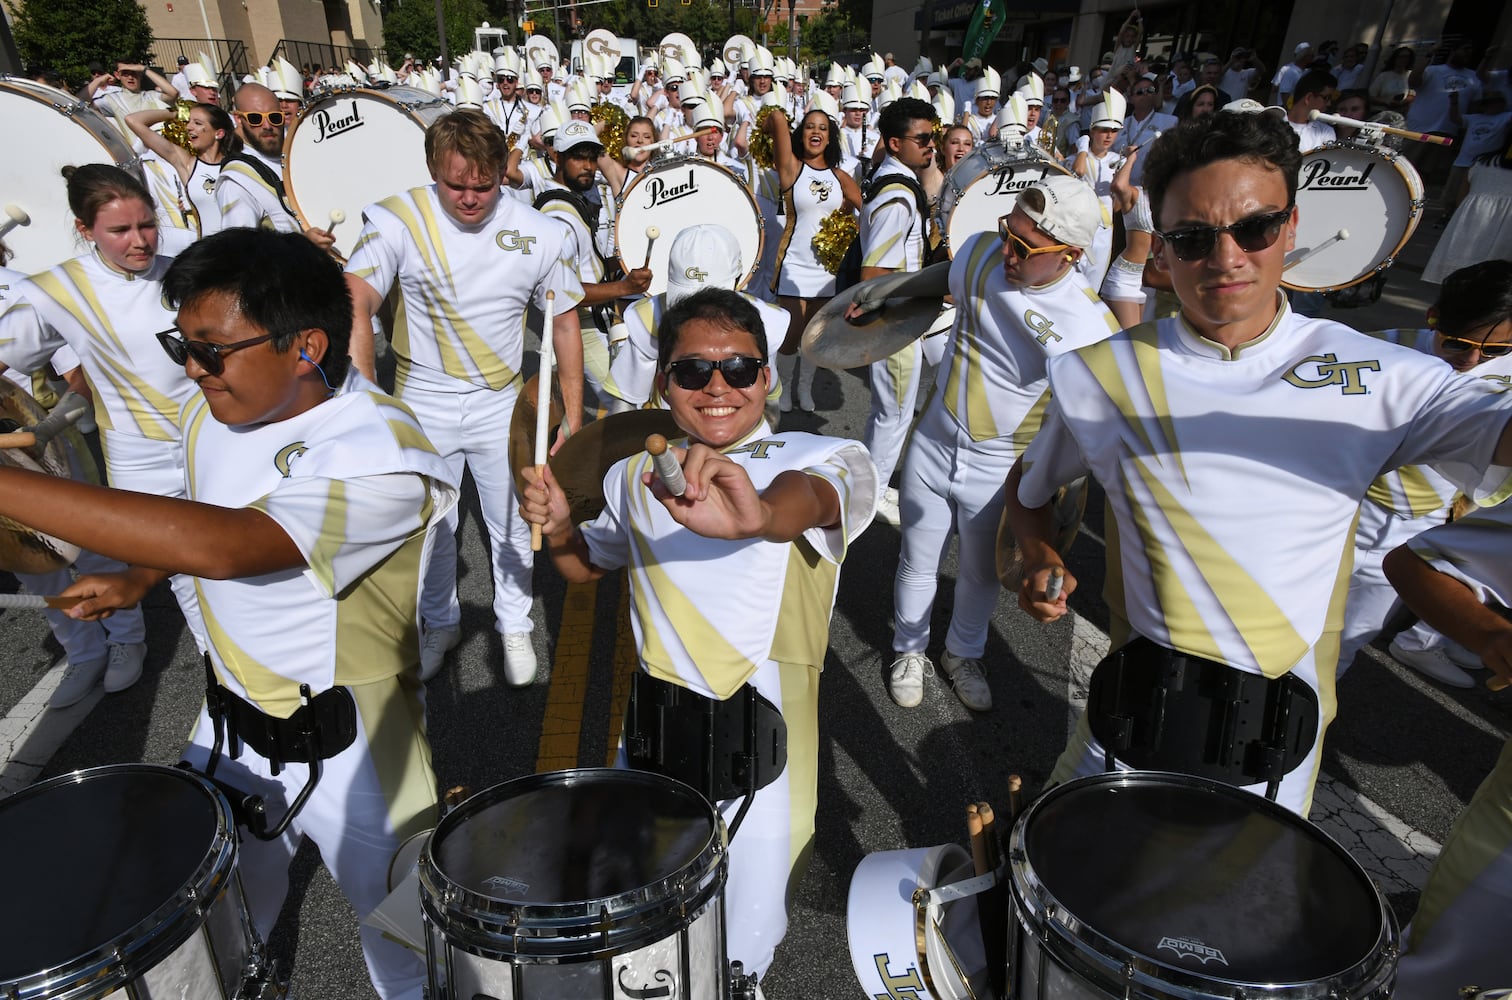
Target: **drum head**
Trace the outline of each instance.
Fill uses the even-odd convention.
[[[205,780],[183,769],[146,765],[116,765],[65,775],[23,790],[0,803],[0,855],[11,860],[7,898],[30,903],[0,907],[0,995],[10,983],[49,969],[59,969],[99,951],[144,938],[182,917],[181,933],[171,934],[155,949],[131,949],[129,961],[149,966],[159,959],[149,952],[170,950],[184,941],[200,919],[188,905],[187,893],[192,889],[207,907],[235,862],[228,804]]]
[[[1137,773],[1104,775],[1059,785],[1036,802],[1015,825],[1011,855],[1028,859],[1014,868],[1012,890],[1021,907],[1042,914],[1051,904],[1062,911],[1056,924],[1079,923],[1112,946],[1103,953],[1125,953],[1139,964],[1235,983],[1276,985],[1331,981],[1350,997],[1358,970],[1396,941],[1391,915],[1364,871],[1335,841],[1291,812],[1248,792],[1187,776]]]
[[[683,228],[704,223],[718,223],[735,235],[740,247],[743,272],[735,288],[743,288],[761,262],[763,238],[759,211],[753,196],[744,183],[728,170],[709,162],[687,158],[662,161],[642,173],[623,191],[616,205],[615,249],[626,271],[644,266],[647,258],[647,227],[656,226],[661,234],[651,246],[650,266],[653,276],[647,295],[661,294],[666,290],[671,242]]]
[[[382,91],[354,90],[325,95],[304,108],[285,138],[284,179],[289,200],[304,226],[327,228],[333,209],[345,212],[345,221],[335,228],[335,249],[348,256],[362,231],[361,212],[369,204],[432,181],[424,153],[424,131],[430,123],[453,109],[448,103],[416,88],[398,87]]]
[[[1408,160],[1390,151],[1363,145],[1342,143],[1325,145],[1304,154],[1296,194],[1298,220],[1294,249],[1288,253],[1282,283],[1286,288],[1325,291],[1360,283],[1401,250],[1417,227],[1422,215],[1423,191],[1420,178]]]
[[[12,228],[3,238],[15,256],[10,266],[30,274],[40,272],[78,254],[84,245],[76,233],[73,214],[67,203],[66,182],[61,173],[64,166],[103,163],[124,167],[140,180],[142,175],[131,147],[104,114],[59,90],[24,80],[6,78],[0,81],[0,117],[6,122],[7,134],[24,142],[24,155],[14,152],[0,161],[0,223],[8,220],[3,211],[13,206],[29,216],[30,223]]]
[[[983,144],[958,163],[947,177],[941,191],[940,214],[946,221],[946,229],[951,255],[972,236],[982,232],[996,232],[998,219],[1012,211],[1021,192],[1031,184],[1051,174],[1070,174],[1067,170],[1053,160],[1019,151],[1011,158],[1000,146]]]

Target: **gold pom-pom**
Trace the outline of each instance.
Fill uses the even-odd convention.
[[[191,112],[196,105],[193,101],[180,99],[174,103],[175,117],[165,122],[161,130],[163,136],[187,151],[195,153],[185,125]]]
[[[775,165],[772,136],[765,129],[766,124],[772,113],[778,109],[774,106],[760,108],[755,119],[755,126],[748,142],[750,154],[759,167],[769,169]]]
[[[855,214],[849,208],[839,208],[828,214],[822,221],[812,241],[812,246],[817,260],[830,274],[836,274],[853,241],[858,237],[859,228]]]
[[[622,107],[609,102],[602,102],[592,106],[590,110],[590,120],[596,123],[605,121],[606,125],[601,134],[601,139],[606,154],[617,161],[621,157],[629,121],[629,116]]]

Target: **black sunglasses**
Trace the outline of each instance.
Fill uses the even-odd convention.
[[[1499,343],[1490,343],[1452,336],[1445,334],[1440,334],[1440,345],[1442,349],[1450,353],[1466,353],[1473,349],[1478,351],[1485,358],[1496,358],[1505,356],[1512,352],[1512,343],[1505,342]]]
[[[1289,207],[1279,211],[1253,216],[1226,226],[1191,226],[1169,232],[1156,232],[1171,248],[1180,261],[1194,261],[1207,258],[1214,250],[1219,234],[1228,233],[1245,253],[1256,253],[1274,245],[1294,208]]]
[[[671,363],[665,368],[672,381],[680,388],[691,391],[701,390],[709,384],[716,369],[720,372],[729,387],[737,389],[748,388],[755,383],[760,372],[766,365],[765,359],[745,356],[731,356],[716,362],[699,358],[682,359]]]
[[[250,127],[261,127],[265,122],[272,126],[277,127],[285,124],[286,116],[281,110],[274,112],[237,112],[238,116],[242,118]]]
[[[226,354],[272,340],[276,334],[272,333],[228,344],[219,344],[202,341],[189,340],[176,334],[174,330],[166,330],[156,334],[157,339],[174,364],[184,366],[191,356],[208,375],[219,375],[224,371]]]

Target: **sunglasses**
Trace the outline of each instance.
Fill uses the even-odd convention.
[[[911,141],[917,144],[921,147],[926,147],[932,145],[935,140],[935,136],[933,132],[928,132],[912,135],[906,135],[902,137],[904,140]]]
[[[1205,259],[1212,253],[1220,234],[1229,233],[1243,252],[1254,253],[1267,249],[1275,244],[1294,208],[1290,207],[1282,210],[1250,217],[1224,227],[1192,226],[1169,232],[1156,232],[1171,248],[1178,260],[1193,261]]]
[[[287,115],[281,111],[273,112],[236,112],[250,127],[260,127],[265,123],[275,127],[284,126]]]
[[[1068,244],[1058,243],[1043,247],[1033,247],[1012,231],[1008,224],[1008,216],[1002,216],[998,221],[998,233],[1001,239],[1012,247],[1016,256],[1023,259],[1031,258],[1037,255],[1070,249]]]
[[[1155,94],[1156,90],[1152,88],[1140,88],[1142,89],[1137,89],[1132,92],[1134,96],[1151,95]]]
[[[673,383],[683,389],[691,391],[701,390],[709,384],[715,371],[719,371],[730,388],[739,389],[748,388],[755,383],[760,372],[766,365],[765,359],[745,356],[731,356],[716,362],[698,358],[682,359],[671,363],[665,368]]]
[[[1440,333],[1440,347],[1446,352],[1458,354],[1476,350],[1485,358],[1496,358],[1505,356],[1512,352],[1512,343],[1490,343],[1483,341],[1476,341]]]
[[[227,344],[220,344],[185,339],[170,329],[156,334],[156,338],[175,365],[184,366],[191,356],[206,374],[213,376],[220,375],[225,367],[224,356],[236,351],[272,340],[276,334],[269,333],[261,336]]]

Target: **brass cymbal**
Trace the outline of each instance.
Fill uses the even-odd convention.
[[[0,570],[27,573],[46,573],[69,566],[77,559],[80,549],[76,546],[40,532],[9,518],[0,517]],[[18,448],[0,450],[0,465],[42,472],[58,478],[71,478],[71,468],[66,435],[60,434],[42,447]],[[34,399],[6,378],[0,378],[0,421],[5,421],[7,430],[34,426],[48,414]]]
[[[517,399],[511,420],[508,451],[510,467],[517,493],[522,494],[525,488],[522,470],[533,465],[538,392],[538,376],[532,376],[524,384]],[[557,388],[554,384],[548,426],[553,432],[562,423],[564,408]]]
[[[934,330],[943,310],[949,308],[937,298],[889,298],[883,306],[854,323],[846,319],[844,314],[856,293],[868,285],[863,282],[838,294],[825,304],[807,325],[802,338],[802,355],[817,366],[837,370],[857,368],[888,357]]]
[[[1085,477],[1059,489],[1053,502],[1054,520],[1056,532],[1055,548],[1064,558],[1074,541],[1085,513],[1089,490],[1089,480]],[[997,574],[1002,585],[1014,594],[1018,592],[1023,570],[1022,557],[1008,522],[1006,504],[998,528],[995,553]]]
[[[644,451],[646,438],[653,433],[669,438],[681,437],[683,433],[677,426],[669,410],[641,409],[615,414],[589,423],[571,437],[549,461],[551,470],[567,499],[574,523],[583,523],[596,517],[604,508],[603,479],[610,467],[620,460]]]

